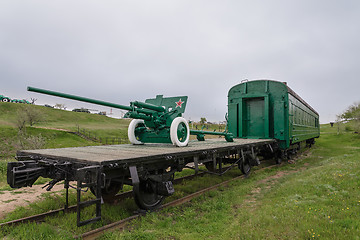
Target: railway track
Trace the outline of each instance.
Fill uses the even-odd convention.
[[[66,209],[63,208],[55,210],[51,210],[51,211],[31,216],[18,219],[3,223],[0,224],[0,227],[11,226],[32,221],[39,222],[46,218],[46,217],[53,216],[61,212],[72,212],[76,211],[77,207],[77,205],[73,205],[71,206],[70,206]],[[195,174],[175,179],[174,178],[173,184],[178,184],[185,180],[189,180],[199,176],[203,176],[207,172],[201,172],[196,174]],[[113,199],[115,201],[117,200],[121,200],[127,198],[132,197],[133,193],[132,191],[128,191],[116,195]]]
[[[104,226],[97,229],[92,230],[81,235],[73,237],[76,239],[83,239],[90,240],[95,239],[103,234],[104,232],[113,230],[118,229],[124,229],[129,222],[142,216],[146,214],[144,213],[138,213],[134,215],[122,220]],[[192,199],[212,190],[216,189],[238,179],[241,179],[247,177],[244,175],[242,175],[226,181],[215,185],[210,187],[191,194],[184,197],[162,205],[161,207],[154,211],[159,211],[165,208],[178,206],[187,202],[191,201]]]
[[[129,217],[121,220],[101,227],[84,233],[80,235],[73,237],[76,239],[80,239],[91,240],[95,239],[99,237],[107,231],[118,230],[123,230],[127,225],[131,221],[145,215],[147,212],[141,212]],[[229,183],[237,180],[242,179],[247,177],[247,175],[242,175],[231,179],[212,186],[188,195],[184,197],[162,205],[162,206],[154,211],[159,211],[166,208],[170,207],[174,207],[188,202],[195,198],[220,187],[228,185]],[[272,168],[279,165],[272,165],[260,168],[257,171],[268,169]]]
[[[136,214],[127,218],[101,227],[82,234],[83,235],[74,236],[75,239],[95,239],[100,236],[105,232],[117,229],[124,229],[129,222],[140,217],[145,215],[147,213],[145,212],[139,212]],[[247,177],[246,175],[242,175],[231,179],[212,186],[188,195],[184,197],[162,205],[159,209],[154,211],[159,211],[165,208],[177,206],[186,203],[190,201],[194,198],[204,194],[210,191],[229,184],[230,182]],[[61,212],[75,212],[77,208],[76,204],[65,209],[63,208],[36,215],[31,216],[7,222],[0,224],[0,227],[10,226],[14,226],[19,224],[33,221],[34,222],[40,222],[46,218],[46,217],[53,216]],[[175,179],[174,180],[174,184],[178,184],[185,180],[189,180],[204,175],[209,172],[205,171],[199,173]],[[133,196],[133,191],[128,191],[119,194],[114,197],[114,200],[120,200]],[[268,169],[278,165],[271,165],[262,167],[256,171]],[[223,170],[227,171],[227,168],[223,168]]]

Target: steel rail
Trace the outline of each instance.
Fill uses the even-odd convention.
[[[90,240],[98,238],[100,236],[107,231],[118,229],[124,229],[129,222],[140,217],[145,215],[147,213],[145,212],[141,212],[117,222],[112,223],[101,227],[82,234],[78,236],[74,236],[75,239],[83,239]],[[226,185],[232,181],[247,177],[244,175],[242,175],[226,181],[215,185],[210,187],[191,194],[184,197],[165,204],[163,205],[159,208],[151,212],[156,212],[165,208],[170,207],[174,207],[185,203],[190,201],[194,198],[199,196],[205,193],[220,187]]]

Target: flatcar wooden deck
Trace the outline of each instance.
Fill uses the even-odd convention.
[[[176,147],[170,144],[155,144],[133,145],[129,144],[117,145],[95,146],[68,148],[51,149],[31,150],[18,151],[18,156],[37,158],[42,158],[58,160],[63,160],[73,162],[81,162],[93,165],[105,165],[116,162],[127,162],[137,160],[142,160],[157,159],[167,157],[188,156],[200,154],[206,152],[211,152],[229,150],[236,148],[240,148],[248,146],[253,146],[269,144],[275,141],[271,139],[234,139],[234,142],[227,142],[223,139],[209,139],[205,141],[190,141],[187,147]]]
[[[199,164],[203,163],[211,174],[222,175],[228,170],[222,171],[222,164],[232,164],[230,168],[238,166],[244,174],[248,174],[252,166],[258,166],[260,162],[256,155],[265,149],[270,149],[272,153],[277,144],[274,139],[234,139],[234,142],[227,142],[223,139],[209,139],[205,141],[190,141],[187,147],[176,147],[170,144],[116,145],[34,150],[25,150],[17,152],[18,162],[8,162],[7,179],[10,186],[16,188],[32,185],[39,176],[54,179],[46,185],[48,191],[57,183],[63,180],[66,191],[66,207],[68,203],[69,181],[77,181],[77,226],[81,226],[101,219],[101,203],[103,198],[111,198],[124,184],[133,186],[135,201],[141,209],[151,210],[157,208],[165,197],[174,193],[172,181],[175,173],[182,170],[190,163],[194,163],[194,171],[199,172]],[[95,218],[84,220],[81,216],[83,207],[96,204]],[[93,189],[96,198],[86,201],[82,201],[81,195],[84,188]]]

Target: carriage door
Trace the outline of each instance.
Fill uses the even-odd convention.
[[[264,132],[268,129],[265,129],[265,103],[264,98],[250,98],[248,99],[244,99],[244,110],[243,114],[244,118],[242,119],[244,120],[243,127],[244,125],[243,132],[243,136],[249,138],[265,138],[267,134]]]

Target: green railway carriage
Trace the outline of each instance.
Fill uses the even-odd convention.
[[[235,137],[242,138],[265,139],[276,139],[279,144],[279,148],[282,150],[288,149],[299,144],[300,142],[305,141],[310,144],[314,142],[314,138],[318,138],[320,133],[319,124],[319,116],[317,112],[299,96],[283,82],[268,80],[255,80],[243,82],[231,88],[228,94],[228,124],[229,130]]]

